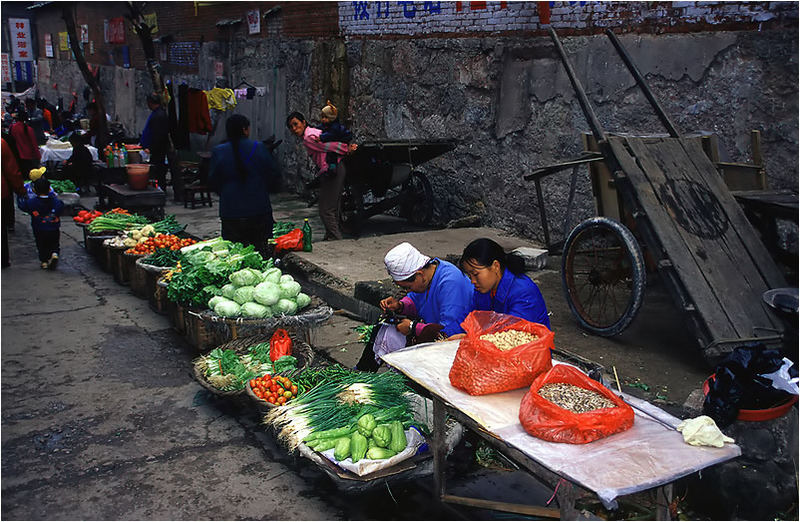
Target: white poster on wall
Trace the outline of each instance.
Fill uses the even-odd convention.
[[[14,18],[9,18],[9,26],[11,39],[12,53],[12,57],[14,61],[33,61],[30,24],[28,19]]]
[[[249,34],[255,34],[260,33],[260,10],[256,8],[248,11],[247,14],[247,18],[249,30]]]
[[[80,26],[80,42],[83,43],[88,43],[89,41],[89,28],[88,24],[84,24]]]
[[[44,34],[45,46],[45,51],[46,57],[51,58],[55,55],[54,54],[52,39],[52,35],[49,33]]]
[[[1,53],[2,65],[2,82],[3,84],[11,82],[11,76],[10,57],[8,53]]]

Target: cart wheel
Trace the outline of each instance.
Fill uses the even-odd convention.
[[[433,216],[433,192],[430,183],[425,175],[416,171],[412,171],[408,179],[403,185],[402,191],[405,196],[400,209],[401,216],[407,219],[413,224],[419,226],[428,224],[431,220]]]
[[[603,217],[596,217],[584,221],[574,228],[566,240],[562,260],[562,279],[565,295],[570,309],[581,327],[597,335],[608,337],[616,335],[628,327],[640,308],[646,283],[646,274],[642,252],[632,233],[618,221]]]

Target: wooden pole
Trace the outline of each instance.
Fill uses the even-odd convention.
[[[650,89],[644,77],[638,69],[627,51],[610,28],[605,31],[620,56],[653,108],[662,124],[666,127],[671,137],[676,138],[680,138],[680,132],[670,119]]]
[[[587,96],[570,63],[556,33],[551,26],[548,30],[564,66],[571,83],[575,91],[584,114],[592,130],[593,135],[598,142],[605,141],[605,135],[601,125],[592,108]]]

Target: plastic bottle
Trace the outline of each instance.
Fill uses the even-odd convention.
[[[312,252],[312,231],[309,222],[308,218],[305,218],[302,228],[303,236],[303,251],[308,252]]]
[[[121,148],[122,162],[122,166],[126,166],[128,163],[128,155],[127,150],[124,146]]]

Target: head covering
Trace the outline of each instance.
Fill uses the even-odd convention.
[[[39,168],[30,170],[29,174],[29,178],[31,181],[35,181],[42,177],[45,171],[46,171],[46,167],[41,167]]]
[[[334,105],[328,100],[325,107],[321,108],[321,113],[327,118],[334,120],[338,117],[338,111]]]
[[[394,281],[401,281],[410,278],[416,271],[421,269],[429,262],[431,258],[423,255],[417,249],[407,242],[404,242],[391,249],[385,256],[384,261],[387,271]]]

